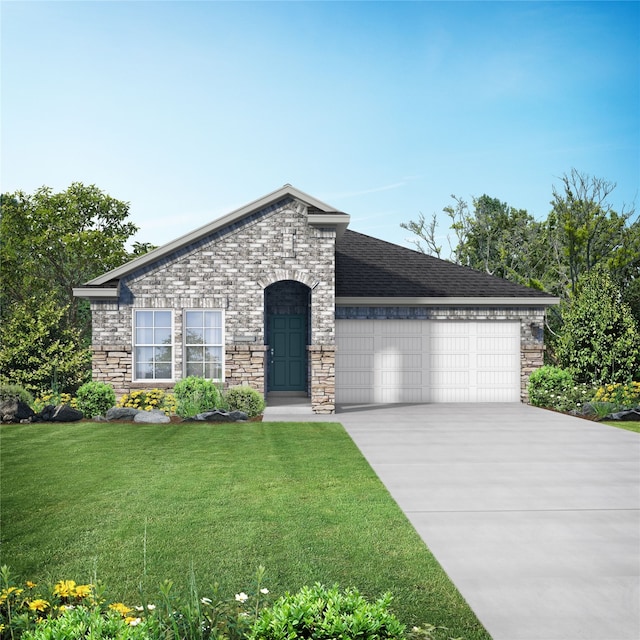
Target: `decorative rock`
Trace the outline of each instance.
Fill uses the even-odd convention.
[[[50,420],[56,422],[73,422],[81,420],[84,416],[83,412],[65,404],[61,404],[55,407],[53,414]]]
[[[129,407],[111,407],[106,413],[105,418],[108,420],[134,420],[135,416],[141,412],[141,410]]]
[[[16,422],[20,422],[26,420],[30,420],[35,414],[31,408],[25,403],[15,398],[11,398],[0,403],[0,420],[7,423]]]
[[[239,411],[228,412],[215,409],[210,411],[206,411],[196,415],[194,417],[184,420],[188,422],[192,421],[215,422],[227,422],[246,421],[248,417],[246,413]]]
[[[159,410],[154,410],[150,411],[139,411],[133,419],[134,422],[139,423],[159,424],[170,423],[170,418],[165,413]]]
[[[628,410],[625,410],[607,415],[603,420],[620,421],[640,421],[640,407]]]

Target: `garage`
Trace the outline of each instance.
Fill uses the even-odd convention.
[[[520,321],[475,321],[342,319],[336,321],[336,402],[340,404],[446,402],[518,402],[520,398]]]

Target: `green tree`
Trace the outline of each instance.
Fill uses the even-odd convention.
[[[546,221],[550,260],[560,287],[575,294],[580,276],[598,265],[604,265],[621,288],[626,289],[640,274],[640,223],[632,210],[620,213],[614,211],[608,200],[616,185],[603,179],[590,176],[573,169],[570,173],[562,176],[560,190],[553,186],[552,209]]]
[[[128,221],[129,204],[112,198],[93,185],[87,186],[74,182],[68,189],[57,194],[47,187],[41,187],[31,195],[20,191],[0,196],[0,269],[2,273],[0,311],[4,322],[16,303],[24,304],[33,299],[54,299],[60,308],[65,308],[65,325],[78,328],[84,340],[90,339],[90,321],[85,302],[74,298],[72,292],[74,287],[124,263],[130,256],[124,245],[137,230],[137,226]]]
[[[598,383],[607,382],[625,382],[640,376],[640,334],[628,305],[624,303],[618,287],[604,266],[600,265],[585,273],[579,278],[576,289],[563,309],[563,326],[556,348],[556,355],[561,366],[571,371],[577,381]]]
[[[40,300],[32,299],[15,303],[8,321],[1,324],[0,331],[0,381],[19,384],[35,394],[48,389],[54,389],[61,392],[73,392],[88,379],[91,356],[90,348],[83,346],[79,331],[73,327],[66,326],[64,320],[67,309],[60,307],[54,299]]]
[[[455,245],[448,235],[452,258],[457,263],[542,290],[551,284],[546,280],[548,259],[545,253],[543,226],[524,210],[515,208],[485,194],[472,200],[472,208],[462,198],[452,195],[453,204],[443,209],[451,221],[450,228],[455,233]],[[411,241],[419,251],[441,257],[442,247],[436,242],[437,220],[435,214],[428,223],[421,213],[418,220],[400,224],[415,236]]]

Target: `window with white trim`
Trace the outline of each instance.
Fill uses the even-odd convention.
[[[185,310],[184,315],[184,343],[185,347],[184,358],[185,376],[198,376],[217,381],[223,381],[223,316],[222,311],[206,310]]]
[[[135,310],[134,319],[134,380],[172,380],[173,346],[172,315],[171,310]]]

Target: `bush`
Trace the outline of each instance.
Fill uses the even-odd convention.
[[[596,392],[593,400],[596,402],[606,403],[613,406],[613,411],[627,409],[631,409],[640,406],[640,382],[632,382],[627,384],[617,383],[613,383],[601,386]]]
[[[571,372],[555,366],[545,365],[532,373],[529,380],[528,389],[530,404],[562,411],[580,410],[584,404],[593,398],[593,387],[585,383],[576,383]]]
[[[16,384],[8,384],[4,383],[0,385],[0,403],[14,398],[29,405],[33,403],[34,399],[30,392],[20,385]]]
[[[56,618],[47,618],[38,623],[35,629],[26,631],[22,636],[22,640],[48,640],[80,638],[90,638],[94,640],[148,640],[149,636],[146,620],[134,623],[135,619],[127,621],[115,611],[107,613],[103,612],[98,608],[88,608],[81,606],[67,609]]]
[[[78,400],[69,393],[56,393],[52,391],[48,391],[39,395],[33,402],[31,406],[34,412],[38,413],[43,410],[45,406],[52,405],[56,406],[62,404],[68,405],[75,409],[78,409]]]
[[[152,603],[142,594],[142,603],[131,607],[122,602],[110,602],[104,598],[103,587],[89,584],[77,584],[72,580],[61,580],[54,585],[44,584],[39,585],[29,581],[19,585],[6,565],[0,568],[0,640],[74,640],[78,638],[90,638],[94,640],[167,640],[171,638],[186,640],[245,640],[258,613],[266,606],[269,590],[262,586],[265,570],[261,565],[256,572],[252,587],[248,589],[249,594],[241,592],[230,598],[221,598],[216,584],[210,597],[200,597],[192,574],[189,595],[185,598],[173,593],[173,581],[167,579],[161,584],[157,604]]]
[[[253,388],[246,386],[237,386],[229,389],[225,394],[225,398],[227,405],[229,411],[241,411],[247,414],[250,419],[262,414],[265,408],[265,401],[261,394]]]
[[[213,382],[205,378],[194,376],[190,376],[177,382],[174,388],[174,393],[176,400],[176,413],[183,418],[192,417],[199,413],[209,410],[226,408],[221,393]]]
[[[145,411],[158,410],[162,411],[167,415],[171,415],[176,413],[176,400],[174,395],[157,388],[145,390],[136,390],[122,396],[117,404],[118,407],[127,407]]]
[[[112,387],[105,383],[97,381],[94,381],[83,384],[78,390],[77,395],[78,408],[88,418],[106,414],[107,411],[115,405],[115,393]]]
[[[312,587],[304,587],[296,594],[287,593],[270,607],[262,611],[253,626],[248,640],[288,640],[292,638],[313,638],[319,640],[340,638],[344,640],[356,639],[361,640],[380,640],[403,637],[405,627],[398,620],[388,609],[391,601],[391,594],[386,594],[371,604],[356,589],[348,589],[341,592],[335,585],[331,590],[317,583]]]

